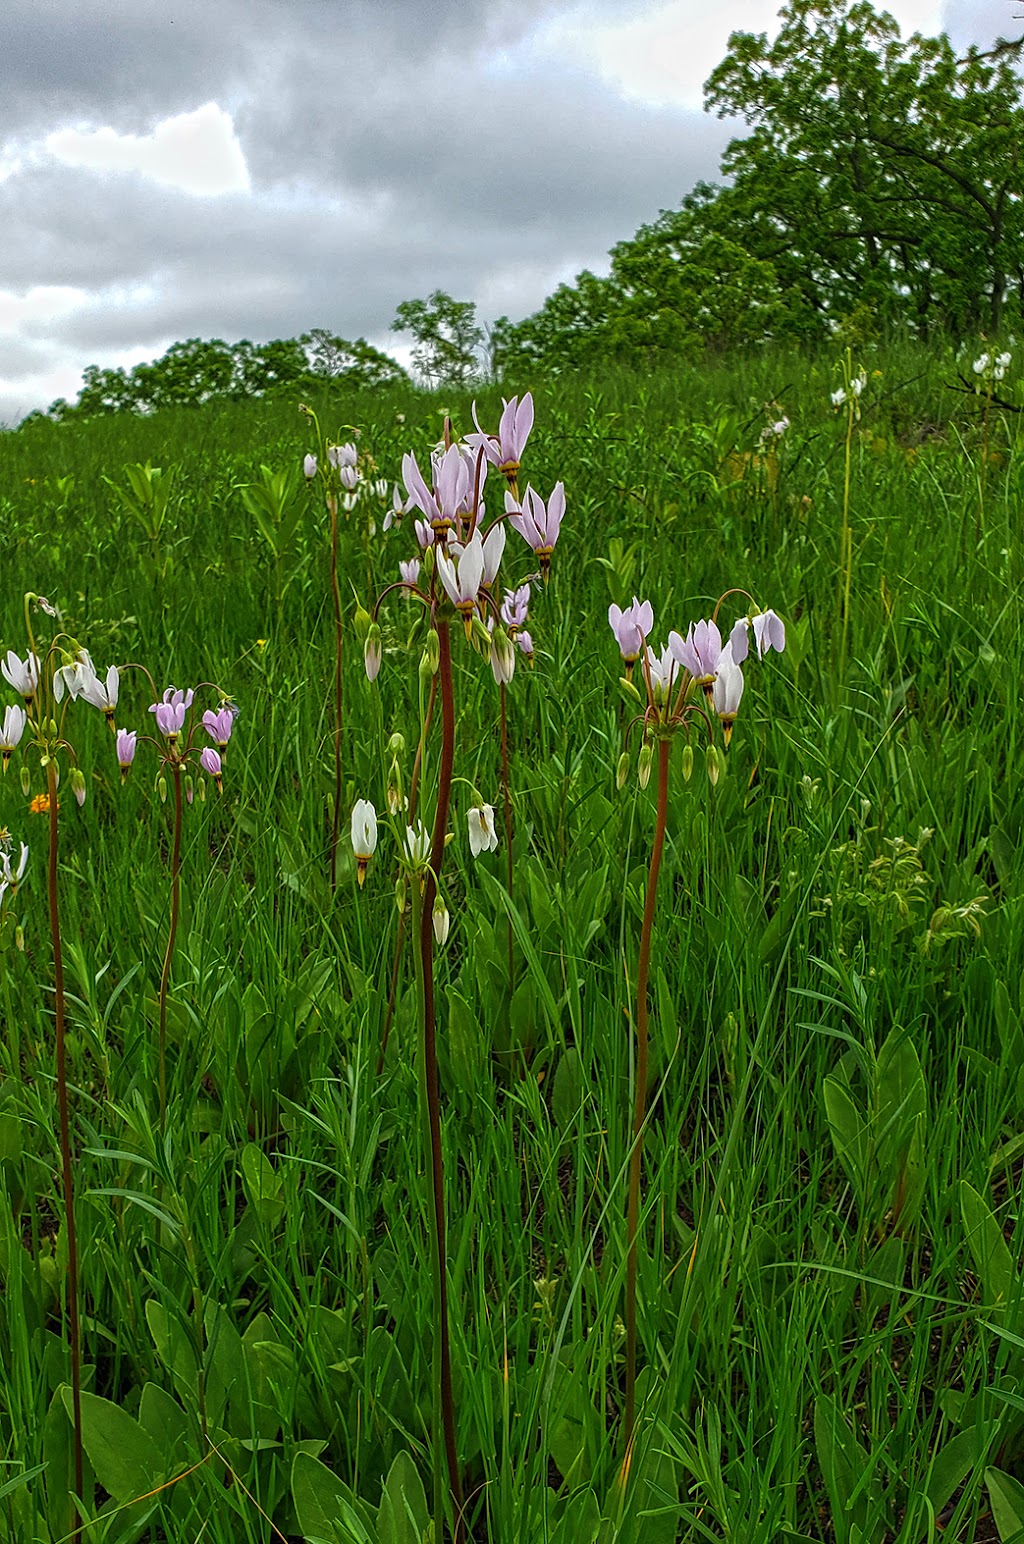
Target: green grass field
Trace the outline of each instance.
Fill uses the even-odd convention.
[[[563,478],[568,505],[548,584],[530,602],[535,668],[520,659],[507,693],[514,864],[508,895],[497,688],[486,663],[454,636],[455,776],[443,886],[452,932],[435,963],[454,1401],[467,1537],[481,1544],[817,1540],[873,1544],[1017,1537],[1024,1524],[1024,1295],[1018,1198],[1024,1145],[1022,819],[1019,779],[1023,458],[1016,415],[957,392],[953,355],[866,347],[867,383],[849,445],[850,608],[842,618],[846,412],[832,410],[833,360],[769,352],[672,373],[540,386],[522,476],[545,495]],[[430,1537],[437,1431],[428,1177],[418,1114],[416,983],[411,946],[401,953],[385,1065],[377,1068],[397,942],[396,847],[383,823],[392,734],[407,789],[420,728],[424,607],[394,592],[381,609],[383,668],[369,684],[354,621],[416,550],[408,524],[383,534],[384,503],[367,494],[340,520],[339,584],[344,616],[341,847],[331,892],[335,641],[324,494],[301,477],[313,427],[292,402],[30,427],[0,437],[0,650],[25,654],[24,592],[44,594],[99,667],[143,663],[161,690],[212,681],[239,704],[222,791],[184,806],[179,923],[166,1003],[167,1099],[160,1130],[158,1003],[170,913],[173,798],[160,801],[155,754],[142,744],[125,787],[102,714],[73,701],[63,724],[88,786],[81,810],[62,775],[58,877],[79,1259],[86,1541],[403,1543]],[[67,1251],[55,1081],[54,969],[47,901],[46,773],[25,739],[0,787],[0,823],[31,853],[0,930],[0,1540],[53,1544],[74,1532]],[[616,777],[629,708],[607,606],[649,597],[657,648],[736,586],[786,619],[787,651],[753,663],[722,778],[683,777],[681,738],[673,742],[665,847],[651,949],[649,1075],[639,1250],[637,1425],[623,1464],[624,1296],[638,958],[657,787]],[[469,398],[409,394],[315,404],[330,438],[357,441],[390,486],[408,449],[425,465],[449,409],[457,433],[472,429]],[[173,477],[162,523],[131,511],[124,466],[148,461]],[[347,831],[359,797],[375,802],[382,837],[360,890]],[[499,850],[471,858],[466,822],[474,787],[497,812]],[[117,727],[153,730],[144,675],[123,672]],[[435,715],[420,784],[428,824],[439,770]],[[510,532],[502,576],[510,587],[536,565]],[[287,479],[252,513],[263,466]],[[481,423],[497,424],[499,393],[480,388]],[[758,436],[783,413],[791,425],[772,450]],[[44,642],[60,623],[32,612]]]

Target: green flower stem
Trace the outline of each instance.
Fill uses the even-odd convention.
[[[628,1463],[634,1434],[637,1337],[636,1291],[642,1146],[646,1112],[646,1096],[648,1069],[648,1020],[647,991],[653,922],[667,817],[670,738],[664,736],[658,739],[658,788],[656,822],[645,899],[638,967],[636,1025],[637,1043],[634,1110],[627,1213],[627,1259],[625,1309],[626,1345],[626,1372],[623,1432],[625,1455]]]
[[[166,1028],[168,991],[180,910],[180,877],[181,841],[183,818],[181,774],[180,764],[175,757],[170,763],[174,792],[174,816],[171,864],[171,907],[168,934],[159,990],[158,1069],[159,1091],[159,1121],[161,1133],[165,1131],[167,1102],[166,1059]]]
[[[67,1290],[73,1413],[73,1459],[76,1497],[81,1497],[83,1486],[83,1456],[81,1402],[81,1354],[77,1239],[75,1223],[73,1174],[68,1104],[65,1030],[65,997],[58,896],[58,796],[56,763],[51,755],[47,762],[49,817],[48,895],[53,957],[56,1045],[56,1068],[62,1174],[68,1256],[68,1281]],[[74,1509],[72,1540],[77,1544],[81,1537],[81,1522],[76,1505]]]
[[[435,1327],[435,1389],[439,1395],[453,1513],[453,1537],[456,1544],[463,1540],[463,1503],[456,1445],[455,1418],[452,1388],[447,1290],[444,1185],[434,992],[432,912],[444,856],[453,773],[455,728],[449,623],[438,621],[439,675],[442,712],[442,740],[437,799],[430,865],[426,873],[418,923],[422,1010],[421,1076],[423,1080],[427,1123],[427,1144],[430,1179]]]

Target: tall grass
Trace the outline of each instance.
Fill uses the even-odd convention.
[[[537,661],[506,692],[515,886],[509,897],[505,852],[469,860],[457,787],[444,877],[452,934],[436,965],[454,1395],[468,1537],[476,1541],[881,1540],[970,1539],[983,1511],[1024,1524],[1019,1388],[1024,1331],[1017,1196],[1024,1145],[1020,745],[1022,467],[1016,419],[948,391],[953,362],[916,350],[864,351],[869,381],[851,443],[849,609],[836,613],[846,441],[829,403],[833,361],[767,352],[698,369],[541,385],[525,476],[538,488],[565,479],[569,509],[549,585],[530,611]],[[123,790],[103,718],[76,704],[76,746],[90,797],[62,813],[60,853],[67,1054],[76,1145],[83,1354],[87,1540],[398,1539],[402,1494],[417,1527],[433,1455],[429,1181],[417,1124],[416,993],[411,955],[401,963],[384,1070],[376,1074],[399,920],[388,856],[380,849],[361,892],[343,846],[332,891],[334,625],[324,502],[311,494],[282,577],[239,491],[310,449],[295,405],[254,405],[48,427],[2,436],[0,646],[19,648],[23,591],[45,593],[99,664],[140,658],[162,682],[223,682],[241,706],[220,798],[194,803],[183,815],[179,923],[167,1013],[167,1127],[158,1122],[156,1041],[169,900],[170,813],[137,767]],[[30,868],[0,927],[0,1538],[58,1540],[70,1531],[69,1355],[59,1310],[66,1288],[43,832],[12,774],[0,789],[0,822],[31,845]],[[615,787],[623,718],[607,604],[650,596],[659,633],[705,613],[734,584],[786,617],[789,648],[751,681],[719,786],[685,780],[673,745],[659,899],[650,949],[648,1110],[639,1223],[636,1421],[629,1473],[621,1465],[627,1227],[637,956],[657,788]],[[377,790],[382,735],[417,745],[420,612],[399,602],[382,617],[384,666],[371,690],[356,647],[345,650],[345,806]],[[469,428],[468,399],[410,394],[317,404],[323,426],[354,423],[384,475],[440,438],[445,410]],[[499,688],[461,652],[453,657],[457,762],[487,797],[500,791]],[[103,480],[144,461],[176,471],[160,557]],[[358,509],[339,528],[339,574],[346,628],[366,590],[365,532]],[[773,467],[757,441],[770,402],[792,421]],[[386,583],[406,545],[377,530],[371,561]],[[127,676],[118,723],[141,728],[149,703]],[[978,448],[986,435],[985,521],[977,526]]]

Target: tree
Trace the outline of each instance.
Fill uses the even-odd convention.
[[[399,363],[361,338],[351,341],[339,337],[322,328],[316,328],[302,336],[300,340],[306,351],[309,366],[317,377],[328,378],[349,389],[375,389],[408,383],[408,374]]]
[[[444,291],[435,290],[428,298],[404,301],[398,307],[390,329],[395,332],[410,331],[416,339],[412,357],[417,368],[430,385],[462,386],[478,372],[477,351],[484,342],[484,331],[477,323],[475,303],[456,300]]]
[[[705,85],[705,107],[746,121],[752,132],[729,144],[722,169],[733,181],[724,198],[752,256],[774,265],[784,290],[799,293],[802,307],[826,321],[867,302],[883,319],[912,316],[922,332],[937,324],[961,333],[975,326],[1000,327],[1010,274],[1016,279],[1024,262],[1019,145],[1024,127],[1018,80],[1008,57],[987,58],[975,50],[959,61],[947,37],[902,41],[896,21],[864,0],[788,0],[776,39],[739,31],[730,37],[728,54]]]

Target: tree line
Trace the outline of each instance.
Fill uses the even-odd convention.
[[[413,334],[415,370],[430,385],[461,385],[480,375],[522,380],[622,359],[646,365],[700,348],[718,351],[779,339],[820,342],[854,319],[880,330],[905,329],[920,337],[995,334],[1019,324],[1024,303],[1024,115],[1019,68],[1024,38],[958,56],[948,36],[902,38],[897,21],[865,0],[787,0],[776,35],[734,32],[726,56],[704,85],[705,110],[742,121],[747,131],[727,145],[718,183],[705,182],[611,250],[607,275],[585,271],[556,290],[535,314],[515,324],[502,316],[487,330],[478,323],[475,306],[441,291],[399,304],[391,330]],[[212,398],[306,392],[324,384],[372,388],[409,381],[400,364],[362,339],[350,343],[319,327],[297,339],[258,344],[195,340],[174,344],[160,360],[126,370],[89,367],[75,404],[60,400],[48,410],[50,418],[208,402]]]

